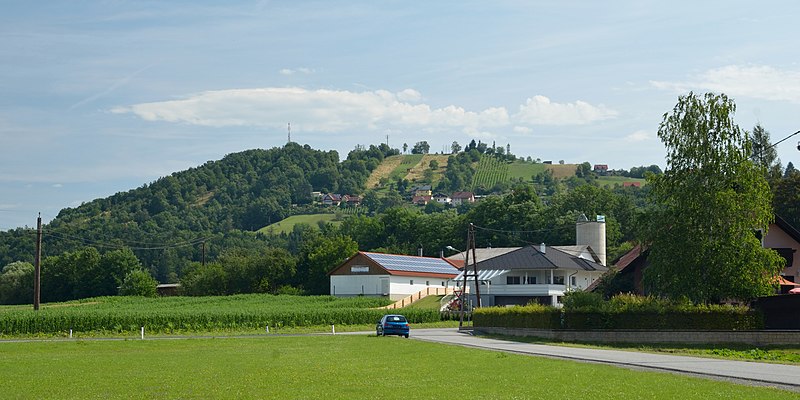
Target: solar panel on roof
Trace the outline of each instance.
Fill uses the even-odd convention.
[[[458,270],[450,264],[441,259],[388,254],[374,253],[364,253],[369,257],[387,269],[392,270],[412,272],[440,273],[447,274],[457,274]]]

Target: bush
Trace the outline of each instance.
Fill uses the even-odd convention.
[[[521,328],[591,330],[595,329],[612,330],[755,330],[764,328],[763,314],[746,308],[721,305],[694,305],[687,301],[674,301],[650,296],[618,295],[607,301],[603,301],[600,295],[584,292],[572,292],[565,296],[563,311],[538,305],[504,308],[492,307],[475,310],[474,315],[475,326]]]
[[[147,272],[143,270],[135,270],[128,273],[124,278],[119,290],[119,295],[124,296],[132,296],[155,297],[157,296],[157,288],[158,282]]]
[[[563,299],[564,309],[567,310],[583,310],[587,309],[592,310],[599,310],[603,308],[604,303],[602,295],[593,292],[579,291],[572,291],[565,294]]]
[[[476,309],[473,313],[474,326],[497,327],[529,328],[544,329],[558,329],[560,326],[560,311],[552,307],[535,304],[525,306],[503,307],[488,307]]]

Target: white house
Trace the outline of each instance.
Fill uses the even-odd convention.
[[[363,295],[368,296],[386,296],[393,300],[397,300],[430,287],[448,287],[459,271],[450,261],[440,258],[424,257],[367,252],[359,252],[329,272],[330,280],[330,295],[343,297]]]
[[[510,248],[476,249],[477,269],[477,279],[480,285],[481,306],[523,305],[532,302],[556,306],[561,303],[561,298],[568,290],[583,290],[609,269],[598,262],[590,246],[566,246],[562,248],[542,245],[538,246],[530,246]],[[465,266],[467,276],[466,283],[474,305],[476,300],[475,279],[473,268],[473,261],[469,259],[469,265]],[[464,281],[464,271],[453,280],[455,285],[462,286]],[[462,253],[454,257],[464,264],[464,257]]]
[[[523,247],[476,249],[474,254],[477,261],[477,277],[480,287],[481,306],[522,305],[532,302],[556,306],[561,303],[561,297],[569,290],[585,290],[606,271],[606,233],[604,216],[597,216],[595,221],[590,221],[582,213],[576,221],[576,246],[547,246],[543,243],[538,246],[527,246]],[[468,291],[474,305],[476,300],[475,275],[472,258],[465,267],[465,252],[449,257],[452,262],[466,271]],[[455,278],[454,284],[464,286],[464,272]]]

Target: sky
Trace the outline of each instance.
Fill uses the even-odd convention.
[[[170,174],[247,149],[284,146],[291,123],[291,140],[321,150],[337,150],[342,158],[357,145],[387,143],[396,149],[425,139],[433,152],[448,151],[453,140],[465,145],[471,140],[510,146],[513,155],[574,163],[608,164],[613,169],[664,163],[665,150],[656,134],[662,118],[688,91],[726,93],[737,103],[736,122],[749,131],[759,122],[775,142],[800,129],[800,4],[794,1],[388,1],[25,1],[6,0],[0,18],[0,230],[35,225],[38,212],[47,223],[61,210],[142,186]],[[798,164],[800,134],[776,147],[782,162]]]

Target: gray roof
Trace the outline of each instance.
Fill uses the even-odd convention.
[[[479,262],[490,259],[509,252],[519,249],[519,247],[507,247],[503,248],[475,248],[475,257]],[[466,252],[462,252],[446,258],[450,260],[457,261],[464,261]],[[469,255],[470,259],[470,265],[473,260],[473,255],[471,251]]]
[[[362,252],[363,254],[377,263],[387,270],[394,271],[419,272],[426,273],[450,274],[455,275],[459,273],[459,270],[443,259],[437,258],[378,253]]]
[[[596,271],[606,271],[608,268],[596,262],[578,257],[573,251],[566,251],[546,245],[545,252],[541,252],[537,246],[526,246],[517,248],[487,249],[485,250],[504,250],[493,257],[482,257],[478,254],[478,270],[497,270],[534,269],[549,270],[554,269]]]

